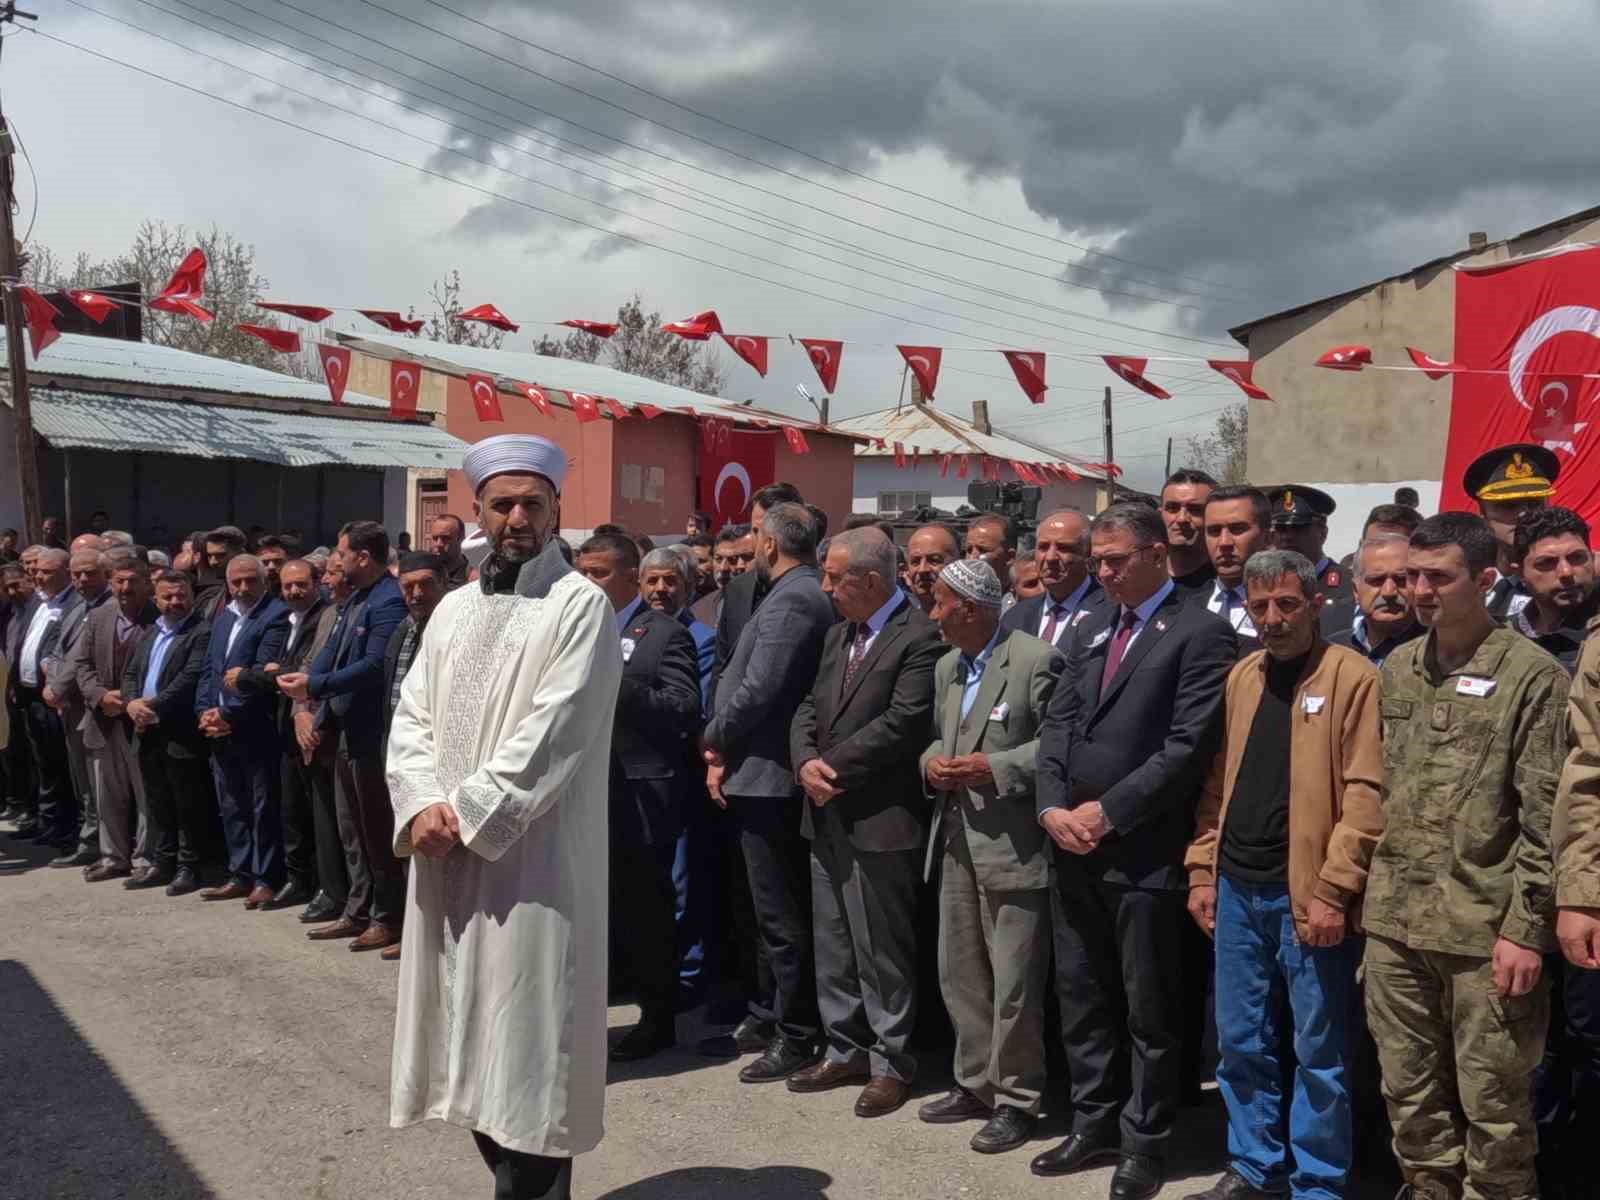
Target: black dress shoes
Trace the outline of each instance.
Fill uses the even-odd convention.
[[[290,880],[277,890],[271,898],[260,905],[261,910],[276,910],[311,903],[315,894],[309,886],[299,880]]]
[[[759,1058],[744,1067],[739,1074],[740,1082],[751,1083],[775,1082],[786,1079],[818,1060],[818,1052],[811,1044],[793,1041],[781,1034],[774,1038]]]
[[[1047,1177],[1065,1175],[1108,1163],[1119,1158],[1121,1154],[1119,1143],[1091,1138],[1082,1134],[1075,1133],[1070,1135],[1059,1145],[1036,1156],[1030,1163],[1030,1169],[1034,1175]]]
[[[1281,1190],[1274,1192],[1258,1189],[1230,1169],[1210,1188],[1205,1191],[1189,1195],[1185,1200],[1284,1200],[1286,1193]],[[1550,1193],[1542,1191],[1542,1194],[1549,1198]]]
[[[165,895],[172,897],[181,896],[197,891],[200,885],[197,876],[191,868],[185,867],[179,867],[172,880],[165,889]]]
[[[676,1045],[676,1035],[673,1021],[651,1022],[642,1021],[621,1038],[610,1050],[609,1057],[613,1062],[628,1062],[646,1059]]]
[[[318,891],[298,918],[301,923],[310,924],[318,924],[334,920],[343,910],[343,905],[335,903],[325,891]]]
[[[975,1095],[963,1087],[957,1086],[946,1094],[920,1106],[917,1117],[924,1122],[938,1124],[953,1124],[977,1119],[988,1120],[992,1114],[991,1108]]]
[[[1127,1154],[1123,1158],[1112,1178],[1109,1192],[1110,1200],[1150,1200],[1158,1194],[1165,1182],[1164,1171],[1159,1161],[1150,1156],[1138,1154]]]
[[[100,856],[97,852],[86,849],[75,848],[50,860],[48,865],[53,868],[86,867],[95,865],[99,862]]]
[[[776,1025],[747,1015],[730,1034],[716,1035],[701,1040],[697,1046],[697,1053],[705,1057],[728,1059],[736,1058],[744,1054],[764,1052],[777,1034]]]
[[[1002,1105],[996,1108],[989,1120],[971,1139],[971,1148],[979,1153],[992,1154],[1008,1151],[1025,1144],[1032,1135],[1036,1118],[1015,1107]]]
[[[6,836],[15,841],[32,840],[39,834],[41,827],[37,821],[31,820],[25,820],[18,823],[17,827]]]

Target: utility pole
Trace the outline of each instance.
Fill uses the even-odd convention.
[[[2,112],[0,116],[0,283],[3,287],[3,304],[11,385],[18,487],[21,501],[24,545],[42,538],[37,461],[24,344],[24,324],[17,287],[21,284],[18,246],[14,228],[14,143]],[[19,19],[36,20],[36,14],[19,11],[13,1],[0,5],[0,25],[11,24]]]
[[[1114,461],[1112,395],[1111,387],[1107,385],[1104,390],[1103,417],[1104,462],[1106,467],[1106,488],[1108,504],[1116,502],[1117,485],[1112,466]]]
[[[1172,471],[1172,455],[1173,439],[1169,436],[1167,440],[1166,453],[1166,465],[1164,478],[1170,478]]]

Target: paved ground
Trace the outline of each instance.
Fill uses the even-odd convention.
[[[386,1123],[395,974],[375,956],[308,942],[292,911],[260,914],[155,892],[127,892],[116,882],[87,886],[77,870],[49,870],[44,851],[0,838],[0,1104],[9,1136],[0,1163],[0,1197],[164,1200],[486,1196],[487,1176],[465,1132],[436,1124],[393,1132]],[[965,1147],[972,1127],[931,1127],[916,1120],[912,1107],[870,1123],[852,1116],[853,1091],[797,1098],[778,1085],[740,1086],[735,1064],[709,1063],[684,1050],[612,1072],[604,1143],[577,1163],[576,1194],[586,1200],[836,1200],[849,1197],[960,1197],[966,1200],[1105,1197],[1109,1169],[1064,1181],[1035,1180],[1026,1169],[1029,1155],[1063,1133],[1060,1117],[1047,1121],[1035,1146],[995,1158],[976,1155]],[[1208,1109],[1186,1111],[1174,1182],[1161,1200],[1199,1190],[1219,1169],[1221,1122],[1214,1096]],[[637,1010],[615,1006],[609,1023],[620,1031]],[[686,1043],[701,1031],[688,1016],[679,1027]],[[924,1090],[934,1092],[946,1082],[930,1068]]]

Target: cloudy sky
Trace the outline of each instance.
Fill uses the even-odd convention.
[[[956,412],[986,398],[998,423],[1073,454],[1099,455],[1100,352],[1186,359],[1241,356],[1226,327],[1459,249],[1472,229],[1498,238],[1595,203],[1600,170],[1588,119],[1563,107],[1590,97],[1600,16],[1593,4],[1389,3],[1033,3],[824,0],[545,0],[537,4],[461,0],[48,0],[37,30],[5,39],[0,87],[39,176],[35,237],[63,256],[120,252],[142,218],[224,228],[253,245],[276,298],[339,307],[424,307],[428,282],[458,267],[468,304],[488,299],[526,326],[514,346],[563,317],[607,318],[633,292],[671,316],[715,307],[730,332],[843,338],[848,345],[832,411],[842,417],[893,405],[902,379],[895,342],[948,346],[937,400]],[[1238,393],[1197,362],[1151,364],[1177,397],[1164,403],[1117,386],[1117,455],[1137,485],[1159,477],[1167,438],[1204,430]],[[819,390],[803,354],[783,343],[765,381],[727,353],[728,396],[799,414],[798,382]],[[1049,401],[1029,406],[994,347],[1049,351]],[[35,186],[25,170],[21,193],[26,224]]]

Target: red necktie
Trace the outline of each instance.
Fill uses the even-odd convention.
[[[1119,668],[1133,633],[1138,617],[1136,610],[1124,610],[1118,629],[1111,642],[1103,671],[1100,691],[1104,694]]]
[[[865,655],[868,639],[871,635],[870,623],[862,622],[856,628],[856,635],[853,639],[847,660],[845,683],[846,689],[850,686],[860,667]]]
[[[1040,638],[1048,644],[1054,645],[1058,622],[1065,612],[1066,606],[1063,602],[1056,602],[1051,604],[1048,610],[1049,616]]]

